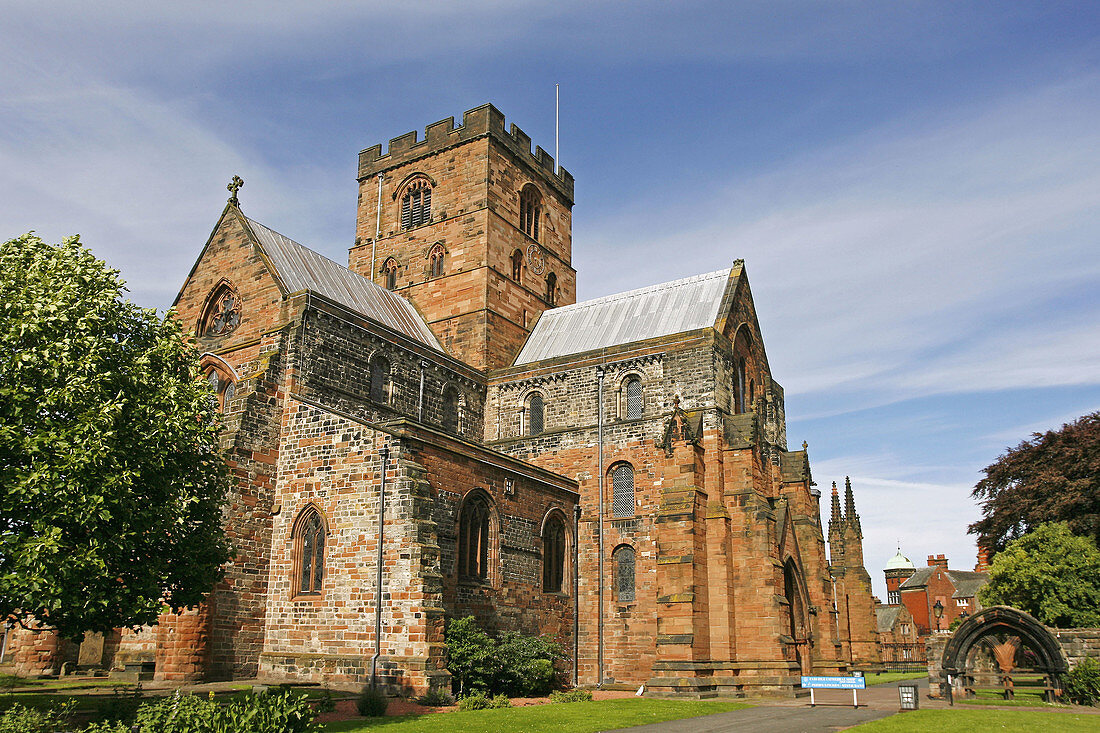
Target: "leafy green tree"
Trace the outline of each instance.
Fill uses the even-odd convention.
[[[984,470],[985,476],[976,486],[972,495],[981,502],[983,518],[969,526],[969,533],[978,535],[978,543],[995,555],[1010,542],[1021,537],[1043,522],[1066,522],[1073,533],[1090,538],[1100,545],[1100,412],[1094,412],[1063,426],[1060,430],[1034,434],[1031,439],[1006,452]]]
[[[1065,523],[1045,523],[1019,539],[1012,542],[994,559],[990,571],[990,582],[978,592],[983,605],[1009,605],[1025,611],[1046,625],[1061,628],[1100,626],[1100,551],[1090,539],[1072,534]]]
[[[22,621],[34,618],[75,639],[85,632],[152,623],[166,606],[177,609],[199,603],[219,578],[229,554],[221,525],[221,505],[230,477],[217,448],[220,426],[208,385],[199,379],[197,353],[185,341],[177,321],[124,301],[122,279],[72,237],[54,246],[29,233],[0,246],[0,617]]]

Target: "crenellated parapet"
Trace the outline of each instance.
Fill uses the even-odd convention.
[[[417,131],[411,131],[390,140],[384,154],[381,143],[360,151],[358,178],[360,182],[377,174],[453,147],[484,137],[490,137],[509,149],[516,159],[524,161],[534,169],[572,205],[574,193],[574,180],[572,175],[562,167],[555,168],[555,158],[537,145],[532,153],[530,137],[513,123],[506,129],[504,115],[490,103],[464,112],[462,126],[455,127],[453,116],[426,126],[424,139],[419,139]]]

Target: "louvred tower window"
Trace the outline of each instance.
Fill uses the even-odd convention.
[[[539,233],[541,209],[541,195],[537,187],[532,184],[528,184],[523,188],[520,198],[520,228],[528,236],[537,241],[539,240]]]
[[[429,222],[431,217],[431,187],[428,181],[423,179],[418,179],[410,183],[401,199],[401,229],[410,229]]]

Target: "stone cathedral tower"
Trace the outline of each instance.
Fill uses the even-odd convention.
[[[850,478],[846,477],[844,510],[842,514],[836,482],[832,484],[831,515],[829,523],[830,571],[834,581],[835,603],[842,657],[857,667],[877,666],[882,662],[877,637],[871,579],[864,565],[860,519],[856,509]]]
[[[576,274],[571,264],[571,213],[574,190],[574,178],[538,146],[532,154],[530,138],[514,124],[506,131],[503,114],[490,104],[465,112],[462,125],[456,128],[452,117],[428,126],[423,141],[413,131],[391,140],[384,155],[380,144],[364,150],[359,154],[357,240],[348,257],[351,269],[413,301],[449,354],[482,370],[510,365],[540,314],[548,308],[576,302]]]

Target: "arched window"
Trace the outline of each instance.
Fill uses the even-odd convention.
[[[513,253],[510,259],[511,263],[511,277],[516,282],[520,282],[522,278],[524,261],[524,257],[523,253],[520,249],[516,249]]]
[[[395,290],[397,286],[397,281],[398,263],[394,258],[390,257],[385,262],[382,267],[382,272],[384,276],[385,287],[389,290]]]
[[[487,498],[481,491],[475,491],[468,498],[463,507],[459,518],[457,555],[458,559],[458,573],[460,578],[488,581],[490,556],[489,547],[491,532],[491,509]]]
[[[735,379],[735,413],[740,414],[746,411],[746,361],[742,358],[737,361]]]
[[[229,405],[235,394],[235,385],[232,379],[226,377],[220,373],[215,369],[211,369],[205,374],[205,379],[210,386],[214,393],[211,397],[211,407],[218,410],[225,411]]]
[[[447,386],[444,390],[442,396],[442,425],[445,431],[453,433],[458,432],[459,424],[459,397],[458,390],[453,386]]]
[[[370,363],[370,396],[374,402],[382,404],[389,404],[391,393],[391,372],[390,361],[380,354],[374,357]]]
[[[441,277],[444,272],[444,267],[445,251],[442,244],[436,244],[431,250],[429,254],[430,273],[430,277],[434,278]]]
[[[747,406],[749,410],[753,409],[755,402],[756,398],[755,391],[755,383],[754,379],[749,381],[748,396],[748,401]]]
[[[241,315],[241,301],[234,289],[228,283],[224,282],[216,288],[213,294],[208,300],[206,310],[200,322],[199,334],[206,336],[220,336],[225,335],[235,330],[240,323]]]
[[[410,229],[429,222],[431,217],[431,186],[427,180],[420,178],[410,183],[401,199],[401,229]]]
[[[527,406],[527,434],[534,436],[540,435],[544,429],[544,399],[542,393],[536,392],[529,396]]]
[[[621,545],[612,552],[612,559],[614,567],[614,586],[613,590],[618,603],[633,603],[636,598],[636,585],[635,552],[633,548],[628,545]]]
[[[627,463],[622,463],[612,469],[612,492],[613,496],[612,513],[614,517],[626,517],[635,515],[635,497],[634,474],[632,466]]]
[[[548,518],[545,524],[543,532],[543,590],[547,592],[561,592],[563,588],[564,578],[566,547],[566,536],[565,523],[559,514],[555,513]]]
[[[626,419],[635,419],[643,417],[644,413],[644,406],[642,384],[641,380],[637,377],[629,377],[625,383],[623,389],[623,405],[622,416]]]
[[[528,184],[522,190],[520,197],[520,220],[521,230],[528,236],[537,241],[539,240],[539,230],[541,210],[541,195],[537,187],[532,184]]]
[[[545,299],[550,306],[554,306],[556,302],[557,278],[555,273],[552,272],[547,275],[546,282],[546,290]]]
[[[325,525],[316,507],[310,506],[303,510],[295,524],[294,538],[297,570],[296,587],[296,595],[320,595],[324,574],[325,534]]]

